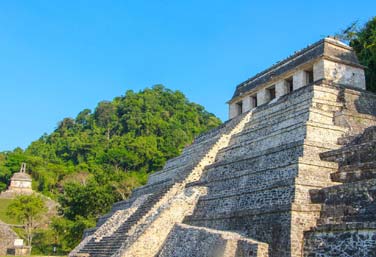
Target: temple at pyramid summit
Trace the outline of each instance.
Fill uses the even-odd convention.
[[[114,204],[111,211],[99,219],[95,228],[87,230],[81,243],[68,256],[187,257],[277,257],[376,256],[376,166],[376,95],[366,90],[364,70],[352,48],[334,38],[324,38],[281,61],[237,86],[233,95],[229,97],[229,120],[218,127],[196,138],[193,143],[185,148],[181,155],[168,161],[161,171],[151,174],[146,185],[136,189],[128,200]]]
[[[32,188],[32,179],[30,175],[26,172],[26,163],[22,163],[20,170],[20,171],[13,174],[10,180],[10,184],[7,190],[3,192],[0,193],[0,198],[13,198],[19,195],[29,195],[34,193],[33,189]]]

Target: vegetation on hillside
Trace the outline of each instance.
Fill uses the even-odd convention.
[[[43,213],[47,211],[44,201],[39,195],[33,194],[35,195],[21,195],[17,196],[7,208],[7,214],[15,218],[19,222],[23,224],[23,230],[28,247],[32,245],[32,241],[35,234],[35,230],[42,225],[41,221],[41,217]]]
[[[14,216],[10,215],[7,213],[8,207],[14,200],[15,199],[1,199],[0,197],[0,220],[8,224],[17,225],[21,224],[19,222]]]
[[[355,51],[361,64],[366,66],[367,68],[365,71],[366,79],[366,83],[367,89],[376,93],[376,17],[372,17],[363,27],[358,27],[357,22],[352,23],[349,27],[344,30],[337,36],[342,39],[349,42],[349,44]]]
[[[219,125],[221,121],[199,105],[191,102],[179,91],[172,91],[158,85],[139,92],[127,91],[125,95],[98,104],[94,111],[87,109],[80,112],[76,118],[64,118],[58,125],[55,131],[35,141],[25,150],[18,148],[13,151],[0,153],[0,191],[5,189],[12,174],[18,170],[22,162],[29,164],[27,169],[33,178],[33,188],[58,201],[61,206],[60,210],[61,216],[53,219],[49,228],[35,232],[33,253],[50,254],[56,245],[59,253],[65,253],[72,249],[80,240],[84,229],[95,225],[95,219],[108,211],[114,202],[128,197],[132,189],[145,183],[148,174],[161,169],[167,160],[180,154],[184,147],[192,142],[195,136]]]

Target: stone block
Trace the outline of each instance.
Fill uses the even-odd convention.
[[[176,224],[166,241],[158,255],[158,257],[191,257],[189,256],[201,257],[268,257],[268,245],[248,238],[236,233],[223,231],[180,224]]]
[[[266,89],[264,88],[262,89],[260,89],[257,93],[257,99],[258,105],[260,105],[264,104],[268,102],[267,93]]]

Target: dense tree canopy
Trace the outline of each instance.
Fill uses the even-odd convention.
[[[64,118],[58,125],[55,131],[50,134],[45,134],[33,143],[24,151],[18,148],[13,151],[0,153],[0,190],[4,190],[9,182],[11,175],[19,169],[21,162],[26,162],[33,179],[33,188],[59,201],[61,217],[54,220],[51,227],[53,231],[40,233],[34,240],[44,247],[35,246],[34,248],[43,253],[54,246],[48,247],[51,232],[61,252],[69,251],[80,239],[83,229],[94,224],[97,217],[108,211],[111,206],[115,201],[127,198],[133,188],[146,182],[148,174],[161,169],[167,160],[178,155],[184,147],[192,142],[195,136],[220,124],[220,120],[208,112],[200,105],[190,102],[180,91],[172,91],[158,85],[139,92],[127,91],[124,96],[117,97],[110,101],[103,101],[98,104],[94,111],[87,109],[80,111],[76,118]]]

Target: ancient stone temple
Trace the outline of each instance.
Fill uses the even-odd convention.
[[[13,231],[12,226],[14,225],[3,223],[5,222],[0,221],[0,255],[14,255],[21,256],[30,254],[30,248],[23,245],[23,240]],[[20,171],[13,174],[8,190],[0,193],[0,198],[4,198],[11,199],[16,197],[21,194],[31,194],[35,191],[32,190],[32,180],[30,176],[26,172],[26,164],[22,163]]]
[[[11,181],[9,187],[6,191],[1,193],[0,196],[2,198],[13,198],[18,195],[21,194],[31,194],[33,193],[32,186],[32,180],[30,175],[26,173],[26,164],[22,163],[21,167],[19,172],[14,173],[12,177],[11,176]]]
[[[350,47],[334,39],[326,38],[313,44],[238,85],[229,103],[229,120],[220,126],[200,136],[177,157],[168,161],[162,170],[151,175],[146,185],[136,189],[128,200],[116,203],[110,212],[98,220],[97,227],[87,231],[82,242],[71,252],[69,256],[150,256],[169,257],[240,256],[279,257],[298,256],[376,256],[375,243],[376,228],[375,219],[375,130],[365,128],[376,125],[376,95],[365,91],[364,69]],[[361,245],[363,250],[356,251]]]

